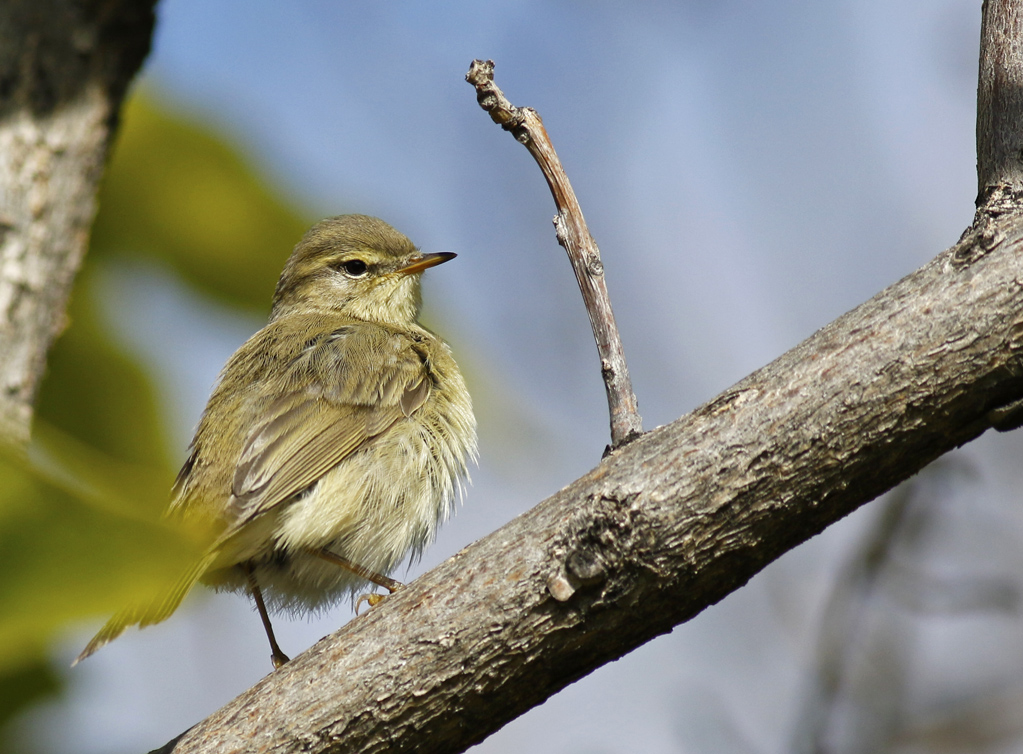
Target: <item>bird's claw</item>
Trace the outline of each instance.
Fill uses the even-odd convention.
[[[369,607],[372,608],[384,601],[389,595],[387,595],[376,593],[362,594],[356,601],[355,610],[357,616],[363,602],[368,603]]]
[[[359,610],[363,602],[368,603],[371,609],[382,602],[389,596],[399,590],[403,585],[398,582],[392,582],[396,586],[384,586],[389,590],[389,594],[370,593],[361,595],[356,601],[355,608],[356,615],[359,615]]]

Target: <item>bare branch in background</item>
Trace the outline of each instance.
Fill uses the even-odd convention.
[[[900,751],[911,742],[931,742],[921,750],[977,752],[1004,746],[1023,733],[1015,706],[1021,692],[1014,661],[1019,643],[1004,638],[1018,634],[1001,623],[1009,619],[1018,625],[1019,589],[1011,562],[986,573],[978,570],[979,562],[988,562],[998,544],[985,537],[983,554],[966,547],[957,557],[948,539],[982,542],[966,530],[985,519],[980,506],[968,509],[973,489],[951,497],[956,482],[971,473],[964,463],[942,459],[880,501],[881,507],[866,536],[840,572],[826,602],[790,751],[800,754],[842,754]],[[1005,661],[968,681],[944,670],[921,685],[920,678],[934,665],[923,650],[970,654],[979,640],[986,650],[1000,653]],[[973,625],[986,616],[988,630],[1004,636],[1001,644],[981,628],[964,635],[955,633],[956,618],[968,615]],[[934,631],[952,632],[956,638],[936,649],[933,644]],[[953,526],[948,520],[952,508],[966,520]],[[1009,537],[1001,550],[1014,553],[1017,544]]]
[[[1023,56],[1019,55],[1023,30],[1018,0],[986,0],[983,4],[978,89],[977,144],[978,204],[988,201],[993,193],[999,191],[1023,192],[1023,130],[1019,127],[1023,119]]]
[[[557,240],[566,251],[573,268],[593,330],[609,405],[611,432],[611,449],[616,449],[642,433],[642,423],[627,366],[622,343],[612,310],[599,250],[589,231],[577,198],[539,115],[532,108],[519,108],[511,104],[493,80],[494,62],[474,60],[465,79],[476,88],[479,105],[500,125],[526,147],[541,169],[554,199],[558,213],[554,219]]]

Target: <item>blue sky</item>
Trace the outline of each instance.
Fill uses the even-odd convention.
[[[976,186],[973,136],[980,4],[969,0],[843,1],[647,0],[632,3],[522,0],[474,3],[165,0],[144,82],[175,106],[225,130],[257,166],[318,216],[352,210],[382,216],[427,250],[455,250],[460,258],[425,278],[426,313],[466,366],[481,408],[481,462],[462,508],[412,575],[500,525],[595,465],[608,438],[606,406],[591,335],[568,264],[554,238],[550,195],[529,155],[482,112],[463,77],[473,57],[494,58],[497,81],[514,103],[539,110],[568,171],[600,247],[646,428],[676,419],[951,245],[971,220]],[[722,752],[749,740],[757,752],[786,751],[819,609],[832,575],[870,516],[870,507],[776,563],[744,589],[681,628],[581,681],[479,746],[480,752]],[[74,671],[71,700],[36,712],[26,722],[61,752],[143,751],[161,744],[240,692],[269,670],[259,622],[241,597],[197,598],[167,624],[124,638]],[[155,332],[176,350],[148,356],[163,376],[183,449],[220,364],[259,323],[231,314],[156,271],[110,277],[121,304],[136,313],[122,337],[142,350]],[[1019,441],[988,437],[964,451],[981,473],[985,499],[1005,501],[1018,480],[1012,458]],[[280,641],[294,653],[349,619],[342,610],[282,626]],[[91,627],[80,628],[54,662],[70,656]]]

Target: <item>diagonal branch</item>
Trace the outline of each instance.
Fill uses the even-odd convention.
[[[611,433],[611,449],[617,449],[642,433],[642,425],[624,354],[624,350],[611,307],[598,247],[590,233],[577,198],[539,115],[532,108],[520,108],[512,105],[493,80],[494,61],[474,60],[465,79],[476,88],[478,102],[494,121],[511,133],[526,147],[541,169],[553,196],[558,213],[554,219],[557,240],[567,253],[581,291],[596,343],[609,406]]]
[[[186,733],[171,751],[459,752],[580,677],[692,617],[740,586],[775,558],[909,476],[940,455],[967,442],[1006,417],[999,408],[1023,397],[1023,280],[1019,260],[1023,250],[1023,218],[1017,215],[997,219],[999,240],[976,233],[691,414],[643,436],[606,459],[590,473],[493,534],[471,546],[323,641]]]
[[[953,247],[687,416],[636,439],[573,484],[426,574],[362,617],[357,618],[161,749],[176,752],[460,752],[565,686],[699,613],[745,583],[772,560],[990,427],[1018,427],[1023,390],[1023,214],[1011,191],[981,204],[974,224]],[[985,35],[998,26],[986,16],[997,4],[1015,30],[1023,0],[985,2]],[[1021,46],[1007,43],[993,64],[1012,68],[1023,58]],[[999,123],[998,114],[980,114],[978,124]],[[983,108],[1001,100],[979,98]]]

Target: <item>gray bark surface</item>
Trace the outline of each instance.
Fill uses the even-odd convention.
[[[573,681],[687,620],[736,589],[780,555],[992,426],[1006,431],[1020,425],[1023,401],[1023,216],[1019,199],[1019,134],[1023,132],[1023,99],[1017,92],[1023,66],[1023,0],[985,0],[978,101],[978,178],[982,196],[976,219],[958,244],[687,416],[637,439],[606,458],[591,472],[354,620],[161,749],[176,752],[455,752],[463,750]]]
[[[149,50],[155,0],[124,0],[80,2],[69,0],[6,0],[0,4],[0,437],[18,444],[28,440],[35,396],[44,371],[47,351],[64,326],[66,306],[72,281],[87,247],[89,231],[96,209],[96,194],[120,103],[128,84]]]
[[[772,560],[911,475],[938,456],[974,438],[994,424],[1012,426],[1013,411],[1003,408],[1023,396],[1023,264],[1023,221],[1016,215],[993,220],[984,215],[962,242],[687,416],[641,437],[604,460],[589,474],[419,579],[271,675],[177,740],[174,752],[450,752],[462,750],[578,678],[663,633],[740,587]]]
[[[985,0],[983,5],[978,86],[977,152],[978,156],[978,196],[985,201],[990,192],[998,187],[1023,190],[1023,121],[1023,18],[1016,0]]]

